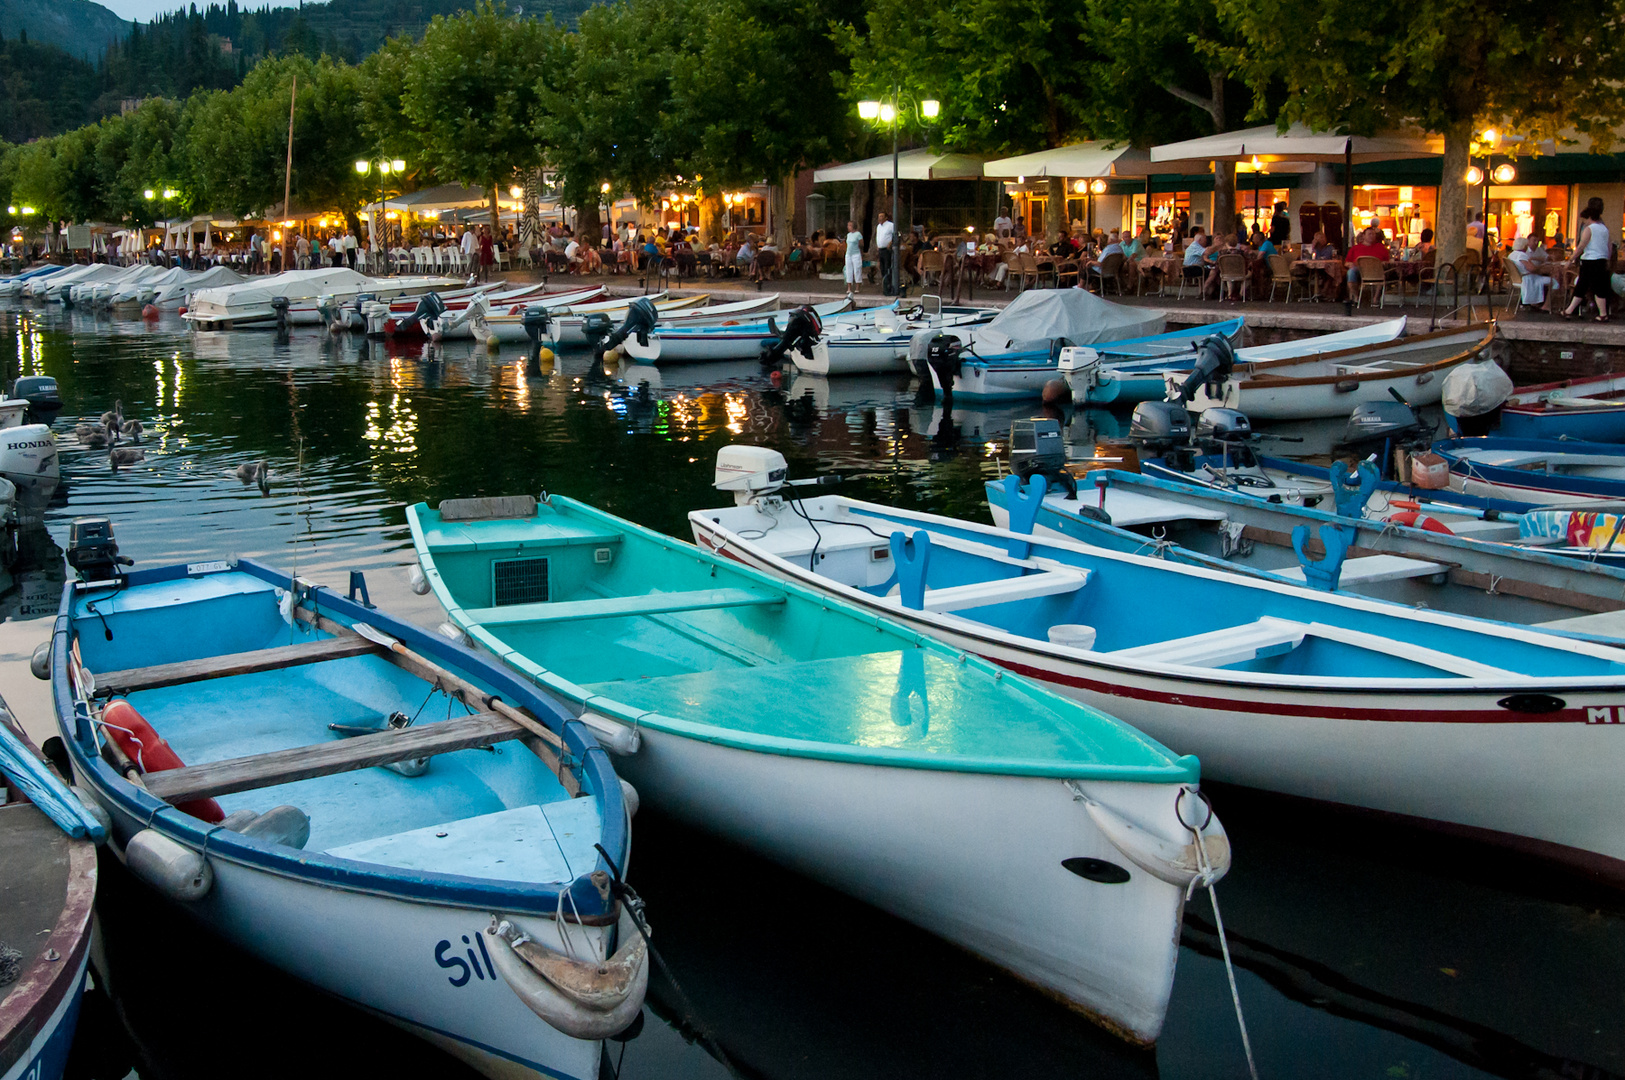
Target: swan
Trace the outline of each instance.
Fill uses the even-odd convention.
[[[122,465],[131,465],[144,461],[145,457],[145,451],[138,447],[128,447],[114,445],[109,452],[109,460],[111,465],[115,470]]]

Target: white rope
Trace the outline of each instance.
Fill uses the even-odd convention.
[[[1195,835],[1200,875],[1192,880],[1187,892],[1187,901],[1190,893],[1200,883],[1208,891],[1213,910],[1233,1003],[1237,1018],[1250,1077],[1254,1080],[1259,1080],[1240,1000],[1235,974],[1214,885],[1214,877],[1206,846],[1205,837],[1201,831],[1186,825]]]

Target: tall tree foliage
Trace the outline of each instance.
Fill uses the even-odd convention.
[[[1522,135],[1529,141],[1575,134],[1589,135],[1597,149],[1610,149],[1614,130],[1625,118],[1625,0],[1372,0],[1218,0],[1220,12],[1239,30],[1240,44],[1223,58],[1253,86],[1258,114],[1361,134],[1412,124],[1444,137],[1443,175],[1436,226],[1441,264],[1464,251],[1466,235],[1466,172],[1475,133],[1489,127]],[[1288,98],[1278,111],[1267,101],[1266,86],[1273,82],[1284,86]]]

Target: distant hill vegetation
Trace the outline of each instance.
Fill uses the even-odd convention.
[[[100,57],[109,44],[124,39],[132,25],[102,5],[85,0],[0,0],[0,33],[8,40],[26,37],[29,43],[58,46],[73,56],[93,61]]]
[[[250,10],[231,0],[224,4],[192,5],[146,22],[130,24],[91,0],[0,0],[0,140],[17,143],[67,130],[120,111],[124,103],[153,96],[181,98],[197,90],[232,88],[261,57],[273,54],[327,55],[356,64],[391,36],[419,35],[435,15],[448,15],[474,7],[474,0],[347,0]],[[520,0],[508,9],[572,25],[592,0]]]

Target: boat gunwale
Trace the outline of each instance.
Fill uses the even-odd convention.
[[[1492,344],[1499,332],[1498,323],[1492,322],[1482,338],[1462,351],[1437,360],[1403,369],[1297,377],[1275,374],[1274,369],[1309,363],[1322,363],[1382,349],[1388,349],[1455,336],[1465,336],[1469,330],[1449,329],[1316,355],[1254,362],[1239,365],[1233,378],[1240,390],[1263,391],[1296,388],[1353,381],[1359,383],[1410,378],[1459,364],[1481,353]]]
[[[835,762],[942,772],[1035,776],[1068,779],[1158,783],[1199,783],[1199,765],[1195,757],[1179,755],[1136,728],[1095,707],[1064,698],[1066,705],[1083,710],[1091,722],[1115,726],[1168,760],[1162,765],[1065,764],[1009,758],[932,756],[927,753],[763,735],[677,718],[596,693],[530,661],[524,654],[470,618],[445,585],[423,531],[419,510],[439,513],[422,501],[407,507],[407,517],[426,580],[452,620],[503,660],[519,668],[545,688],[579,701],[584,708],[603,713],[635,728],[643,727],[736,749]],[[564,496],[554,495],[550,500],[672,552],[689,556],[757,578],[759,583],[790,592],[802,600],[825,608],[837,604],[841,615],[978,670],[1030,698],[1055,694],[1038,682],[1016,675],[978,655],[964,653],[908,626],[794,581],[788,581],[620,518]]]
[[[193,817],[130,782],[84,743],[94,739],[88,713],[72,694],[67,659],[74,632],[73,608],[81,583],[68,580],[53,630],[51,659],[54,716],[77,772],[114,804],[113,810],[213,859],[221,859],[318,886],[372,894],[408,902],[553,916],[564,893],[570,892],[573,912],[586,922],[614,917],[615,900],[605,901],[584,871],[569,882],[539,883],[400,868],[288,847],[236,833]],[[529,711],[556,733],[590,778],[600,810],[599,842],[624,865],[631,835],[619,780],[592,732],[539,690],[479,653],[375,609],[367,609],[318,584],[310,584],[318,608],[367,624],[403,641],[424,656],[490,685],[497,693]],[[189,573],[185,563],[129,573],[130,587],[239,571],[281,588],[294,579],[288,574],[251,559],[236,559],[223,569]],[[607,869],[600,854],[592,869]]]

